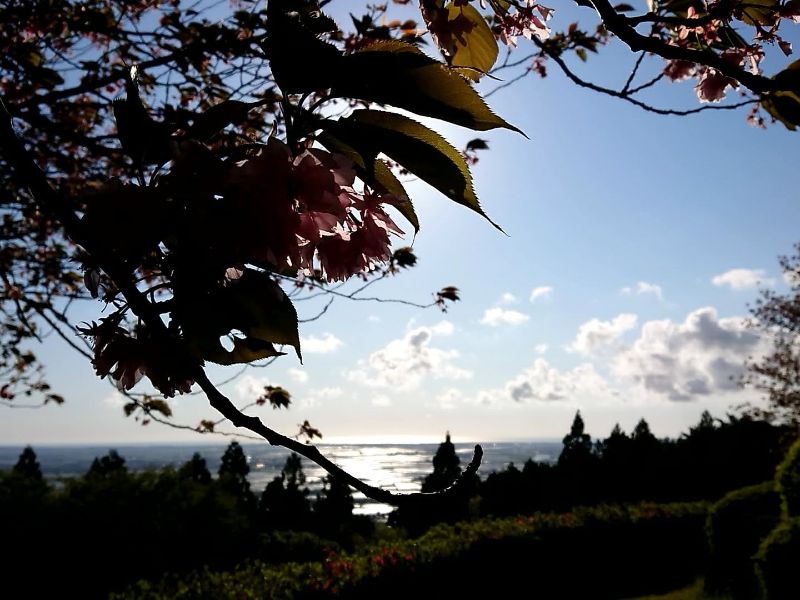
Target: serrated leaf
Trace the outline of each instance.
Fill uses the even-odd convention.
[[[290,300],[279,286],[266,273],[246,269],[240,278],[229,283],[228,287],[218,290],[204,301],[194,300],[191,305],[178,312],[188,342],[203,359],[223,365],[246,363],[283,354],[275,349],[274,344],[288,345],[294,347],[299,359],[301,355],[297,314]],[[220,336],[232,336],[233,348],[227,351],[220,341]],[[231,334],[235,331],[240,331],[243,337]]]
[[[772,93],[761,101],[761,106],[774,118],[782,123],[788,130],[795,131],[800,124],[800,96],[794,92],[786,91],[779,91]]]
[[[341,59],[342,70],[332,85],[331,94],[338,97],[355,98],[405,109],[414,113],[439,119],[475,130],[482,131],[497,128],[506,128],[522,133],[520,130],[493,113],[481,97],[465,79],[412,45],[396,40],[376,42]]]
[[[364,164],[373,164],[379,154],[383,153],[456,202],[465,206],[481,215],[502,231],[483,211],[473,190],[471,174],[463,156],[440,135],[416,121],[402,115],[385,111],[357,110],[343,120],[322,122],[323,129],[334,131],[335,136],[354,149],[363,157]]]
[[[786,68],[774,75],[772,79],[780,85],[782,89],[771,93],[761,100],[761,105],[771,116],[785,125],[789,129],[793,131],[800,125],[800,60],[795,60]]]
[[[789,64],[789,66],[772,77],[784,89],[788,91],[794,91],[800,93],[800,60],[796,60]]]
[[[780,16],[777,10],[779,4],[779,0],[740,0],[736,3],[741,6],[742,21],[749,25],[758,26],[768,26],[773,24]]]
[[[423,2],[423,16],[435,42],[450,66],[463,68],[460,72],[475,81],[490,70],[497,58],[498,48],[494,33],[490,29],[484,17],[470,4],[456,6],[452,3],[443,8],[439,2],[433,3]]]
[[[389,193],[399,200],[393,205],[411,224],[417,234],[420,228],[419,219],[404,187],[384,161],[377,157],[371,158],[365,157],[356,150],[329,132],[325,131],[317,136],[317,140],[330,151],[344,155],[353,162],[357,175],[373,189],[381,193]]]

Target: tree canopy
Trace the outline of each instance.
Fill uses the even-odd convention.
[[[562,22],[563,31],[551,30],[554,10],[532,1],[422,0],[418,19],[388,21],[389,7],[367,6],[350,31],[341,28],[312,0],[239,1],[219,19],[212,4],[170,1],[52,0],[2,6],[0,23],[24,25],[3,28],[0,37],[0,159],[2,227],[0,313],[0,400],[8,406],[32,396],[46,403],[65,400],[49,386],[30,344],[51,328],[129,396],[126,414],[170,422],[170,398],[198,386],[223,418],[269,441],[299,452],[379,501],[403,502],[399,496],[367,486],[329,462],[314,448],[275,431],[225,397],[207,376],[207,364],[230,366],[273,360],[290,351],[302,358],[296,300],[320,290],[335,296],[340,283],[359,277],[366,285],[416,263],[412,249],[391,247],[393,239],[422,227],[401,176],[410,173],[496,226],[477,199],[469,167],[481,145],[479,138],[461,152],[421,119],[430,118],[476,131],[517,128],[492,111],[473,83],[503,70],[544,75],[550,60],[577,83],[657,112],[684,114],[709,107],[749,107],[751,123],[765,125],[765,113],[792,130],[800,121],[800,67],[794,61],[767,76],[760,66],[769,53],[792,54],[786,26],[800,20],[800,2],[649,2],[646,12],[604,0],[578,1],[600,18],[593,32]],[[576,77],[566,60],[573,54],[582,62],[614,37],[638,54],[623,89],[606,88]],[[694,78],[701,107],[685,110],[661,109],[639,98],[661,81]],[[252,404],[285,407],[292,399],[284,388],[270,387]],[[77,326],[72,307],[97,301],[96,319]],[[434,295],[434,306],[458,299],[458,290],[448,285]],[[650,77],[644,64],[646,54],[665,60]],[[480,448],[458,481],[467,481],[480,462]],[[732,88],[743,94],[739,102],[719,104]],[[157,394],[132,392],[146,378]],[[218,421],[206,420],[190,429],[212,431]],[[531,42],[529,54],[519,57],[520,37]],[[310,438],[320,433],[306,421],[300,431]],[[75,329],[85,337],[86,347],[74,340]]]

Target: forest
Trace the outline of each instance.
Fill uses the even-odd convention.
[[[706,590],[733,598],[756,598],[767,561],[750,562],[763,539],[780,523],[782,511],[792,511],[800,469],[797,442],[781,467],[794,435],[792,428],[732,415],[721,421],[704,412],[698,424],[677,439],[657,439],[643,419],[628,436],[617,425],[607,438],[592,441],[578,412],[555,463],[529,461],[471,479],[458,496],[443,496],[436,503],[402,506],[383,521],[354,513],[351,488],[328,475],[317,495],[310,495],[300,456],[290,453],[281,472],[261,490],[251,489],[248,462],[241,445],[231,441],[214,476],[199,453],[179,467],[131,473],[116,450],[95,459],[84,476],[46,481],[31,447],[25,448],[11,471],[0,474],[5,558],[11,585],[39,598],[73,589],[86,597],[168,598],[239,597],[267,598],[400,596],[423,585],[434,590],[462,586],[468,597],[475,582],[458,583],[458,574],[474,561],[509,564],[502,582],[490,579],[485,592],[517,589],[529,578],[524,562],[538,569],[536,591],[557,594],[563,578],[575,569],[595,574],[573,591],[613,599],[672,590],[704,578]],[[432,471],[420,482],[423,493],[444,490],[463,472],[449,435],[431,459]],[[602,540],[608,558],[600,559],[594,546]],[[49,577],[36,576],[46,560]],[[575,552],[574,545],[587,545],[585,554]],[[291,573],[304,568],[303,577]]]

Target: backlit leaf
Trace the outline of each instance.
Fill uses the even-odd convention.
[[[395,40],[376,42],[341,59],[342,71],[333,83],[331,91],[332,96],[360,99],[405,109],[414,113],[443,120],[475,130],[487,130],[497,128],[505,128],[521,132],[491,111],[481,97],[465,79],[412,45]]]
[[[318,141],[330,151],[342,154],[353,162],[357,175],[374,190],[380,193],[387,193],[392,195],[399,201],[392,205],[414,226],[415,233],[419,232],[420,224],[412,203],[404,187],[384,161],[377,157],[364,156],[329,132],[325,131],[317,137]]]
[[[229,283],[228,287],[218,290],[202,301],[194,299],[188,307],[178,313],[181,318],[187,340],[205,360],[225,365],[250,362],[283,354],[275,349],[274,344],[288,345],[294,347],[297,354],[301,358],[297,316],[294,306],[278,284],[265,273],[246,269],[241,277]],[[226,349],[219,340],[224,336],[232,337],[233,346],[231,350]]]
[[[469,168],[462,155],[437,133],[410,118],[394,113],[370,110],[356,110],[348,118],[323,123],[323,128],[333,131],[335,136],[358,152],[363,158],[363,164],[372,164],[379,154],[383,153],[440,191],[449,198],[473,210],[483,216],[499,229],[483,211],[474,192]]]
[[[476,81],[494,65],[498,54],[498,46],[494,35],[483,16],[470,4],[455,6],[452,2],[445,6],[438,2],[422,2],[422,14],[436,43],[450,66],[464,68],[459,72]]]

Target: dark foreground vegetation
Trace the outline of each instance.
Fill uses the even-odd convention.
[[[225,452],[216,478],[198,454],[181,467],[133,473],[115,451],[95,460],[87,474],[51,485],[43,478],[33,450],[27,447],[11,472],[0,474],[4,569],[14,586],[33,598],[78,593],[83,597],[168,598],[220,598],[407,597],[421,589],[438,598],[448,595],[503,597],[522,586],[544,597],[625,598],[677,589],[704,575],[707,589],[735,598],[795,598],[796,586],[786,578],[800,558],[800,447],[797,443],[786,453],[793,431],[747,418],[714,419],[706,412],[698,424],[677,440],[658,440],[642,420],[629,436],[616,427],[608,438],[593,443],[578,413],[555,464],[528,462],[474,480],[464,495],[416,510],[395,511],[386,525],[354,514],[350,488],[329,478],[313,498],[307,487],[300,458],[291,454],[281,474],[260,491],[250,489],[246,455],[234,441]],[[460,472],[458,457],[448,435],[433,459],[434,470],[422,483],[424,492],[445,488]]]

